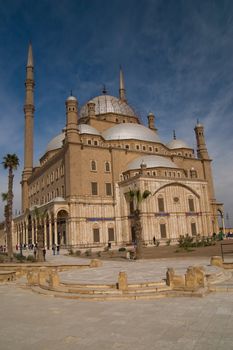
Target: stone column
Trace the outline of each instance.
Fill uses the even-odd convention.
[[[52,220],[50,216],[49,221],[49,243],[51,249],[53,243],[52,242]]]
[[[57,218],[54,218],[54,242],[57,246],[58,241],[57,238],[58,234],[57,229]]]
[[[47,250],[47,229],[46,220],[45,218],[43,223],[44,225],[44,246]]]

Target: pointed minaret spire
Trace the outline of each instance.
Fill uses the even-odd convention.
[[[176,133],[174,129],[173,132],[173,139],[176,140]]]
[[[120,67],[120,74],[119,89],[119,96],[120,100],[124,101],[122,102],[127,102],[126,96],[126,92],[124,83],[124,79],[123,72],[121,66]]]
[[[24,106],[25,122],[24,145],[24,168],[22,176],[22,209],[23,213],[29,207],[28,194],[28,180],[32,173],[33,167],[33,139],[34,109],[35,111],[34,102],[34,72],[33,61],[32,46],[30,42],[29,46],[26,69],[25,92],[25,102]]]
[[[28,54],[27,67],[34,67],[33,60],[32,45],[30,41],[29,45]]]

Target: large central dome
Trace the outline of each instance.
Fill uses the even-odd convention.
[[[82,107],[80,111],[80,117],[87,117],[88,115],[88,108],[87,104],[90,103],[95,103],[95,115],[110,113],[118,114],[127,116],[131,116],[136,117],[136,115],[133,109],[125,102],[113,96],[112,96],[105,94],[96,97],[90,100],[83,106]]]

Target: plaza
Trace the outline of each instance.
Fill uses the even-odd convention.
[[[26,288],[26,278],[21,278],[12,283],[0,284],[2,318],[0,323],[1,349],[40,349],[44,350],[61,349],[121,349],[125,350],[132,349],[140,350],[145,349],[206,349],[232,349],[233,336],[232,332],[233,312],[232,294],[224,292],[211,293],[202,298],[192,297],[182,297],[160,298],[155,300],[115,301],[83,301],[66,299],[33,293],[31,289]],[[178,273],[183,273],[189,265],[203,265],[207,272],[214,273],[220,269],[209,265],[209,258],[201,257],[188,258],[130,261],[123,260],[115,261],[104,261],[102,267],[78,270],[73,269],[59,273],[60,279],[65,282],[96,283],[112,283],[116,282],[119,271],[127,271],[129,282],[158,281],[165,277],[167,267],[173,266]],[[75,258],[63,255],[57,256],[48,253],[47,262],[52,265],[61,264],[88,264],[90,259]],[[231,282],[226,280],[225,284]]]

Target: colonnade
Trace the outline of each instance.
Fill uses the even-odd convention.
[[[68,227],[67,223],[68,213],[64,210],[60,210],[56,216],[52,213],[46,215],[42,218],[40,218],[40,222],[43,226],[44,238],[44,246],[47,250],[51,248],[53,244],[58,245],[64,246],[68,244],[67,240],[68,236]],[[28,246],[37,244],[38,238],[38,220],[33,213],[25,217],[24,216],[24,220],[16,221],[14,225],[14,233],[15,231],[14,240],[14,244],[20,245],[26,245]]]

